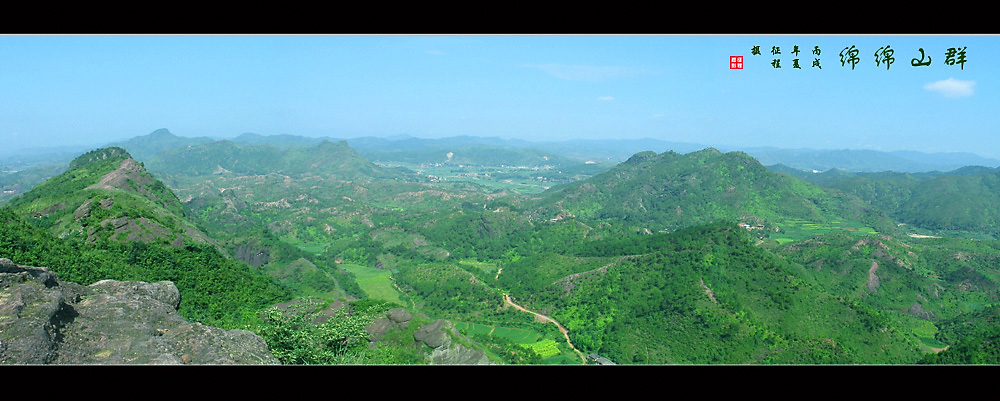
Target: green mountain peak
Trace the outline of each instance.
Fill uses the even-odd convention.
[[[87,152],[74,160],[67,171],[48,180],[12,201],[10,205],[19,214],[33,216],[32,223],[59,237],[77,237],[92,242],[102,238],[169,242],[177,246],[186,238],[202,239],[203,235],[190,227],[184,220],[183,206],[174,193],[145,170],[143,164],[136,161],[122,147],[108,147]]]
[[[635,154],[623,163],[630,164],[639,164],[654,158],[658,156],[656,152],[652,151],[642,151],[644,152],[639,152]]]
[[[772,233],[790,220],[821,223],[861,218],[850,199],[834,197],[819,187],[802,180],[769,171],[754,158],[742,152],[722,153],[712,147],[687,154],[639,152],[627,161],[603,173],[549,192],[540,203],[540,209],[554,215],[564,213],[585,219],[622,220],[652,230],[672,230],[687,226],[721,220],[745,223],[755,227],[764,227]]]
[[[149,134],[149,136],[154,137],[176,137],[176,135],[172,134],[168,129],[164,128],[161,128],[156,130]]]
[[[97,162],[120,160],[131,158],[131,155],[123,148],[115,146],[97,149],[96,149],[79,156],[71,162],[68,169],[72,170],[81,168]]]

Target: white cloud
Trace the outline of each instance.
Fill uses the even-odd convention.
[[[953,78],[947,78],[949,79],[926,84],[924,85],[924,89],[935,92],[937,92],[948,98],[956,98],[969,96],[973,95],[974,91],[975,81],[969,81],[957,80]]]
[[[603,97],[598,97],[597,100],[602,101],[613,101],[614,99],[614,97],[610,96],[601,96]]]
[[[637,74],[641,71],[632,68],[619,66],[603,66],[573,65],[551,64],[527,65],[525,66],[539,69],[559,79],[579,81],[590,81],[594,82],[615,79]]]
[[[651,116],[649,117],[654,119],[661,118],[665,117],[666,116],[662,113],[658,113]]]

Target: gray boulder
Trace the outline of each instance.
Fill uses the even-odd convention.
[[[481,365],[492,364],[482,350],[471,348],[459,343],[452,341],[452,337],[460,337],[450,321],[442,320],[436,320],[420,327],[414,334],[414,339],[423,343],[433,349],[430,358],[432,364],[445,365]]]
[[[0,364],[278,364],[263,339],[251,332],[243,330],[225,330],[188,321],[176,313],[181,296],[172,282],[151,283],[105,280],[87,286],[61,281],[48,268],[19,265],[0,257]]]
[[[402,308],[393,308],[386,312],[386,318],[378,319],[365,329],[369,334],[370,341],[377,341],[390,330],[404,330],[413,318],[413,316]]]

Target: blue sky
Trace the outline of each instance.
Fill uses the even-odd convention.
[[[62,145],[96,145],[138,136],[163,127],[180,136],[234,137],[246,132],[344,138],[403,135],[432,138],[465,135],[548,140],[644,137],[721,146],[771,146],[789,148],[962,151],[1000,158],[999,36],[776,36],[0,36],[0,148]],[[948,48],[966,48],[965,67],[944,64]],[[839,52],[852,45],[859,50],[855,68],[841,66]],[[893,64],[875,66],[875,52],[887,45],[893,50]],[[911,59],[920,57],[919,47],[931,58],[930,66],[912,67]],[[729,56],[744,56],[744,69],[730,70]],[[801,69],[792,69],[793,47],[798,46]],[[819,46],[821,69],[812,67],[814,46]],[[761,55],[751,55],[753,46],[760,46]],[[780,70],[770,63],[780,58]],[[776,45],[782,54],[770,54]]]

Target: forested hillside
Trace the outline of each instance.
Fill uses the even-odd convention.
[[[506,266],[498,281],[527,304],[548,311],[569,329],[576,345],[621,363],[688,364],[717,363],[737,364],[758,363],[904,363],[915,361],[921,354],[912,338],[897,329],[881,311],[827,292],[813,284],[811,276],[798,267],[758,247],[744,230],[728,223],[716,223],[635,240],[649,243],[646,247],[601,252],[603,259],[580,272],[562,272],[563,277],[537,277],[531,285],[513,281],[536,268],[541,261],[530,257]]]
[[[291,297],[291,292],[265,276],[229,259],[184,217],[184,208],[173,192],[152,176],[122,148],[110,147],[85,153],[71,162],[67,171],[34,188],[2,209],[3,234],[0,249],[6,257],[21,264],[52,267],[64,280],[87,284],[105,279],[151,281],[169,280],[175,282],[184,299],[179,310],[186,318],[218,324],[233,324],[242,314]]]
[[[384,167],[369,161],[344,142],[302,141],[301,137],[244,135],[237,141],[179,141],[166,131],[126,144],[146,146],[153,159],[138,162],[122,147],[103,148],[78,156],[65,171],[13,200],[0,211],[0,256],[25,265],[52,266],[61,279],[85,284],[105,279],[175,282],[182,295],[181,312],[186,318],[224,326],[254,328],[284,363],[428,363],[459,359],[502,363],[583,364],[592,352],[619,364],[879,364],[999,362],[988,349],[1000,285],[995,267],[1000,248],[995,241],[927,237],[962,231],[990,235],[994,170],[964,169],[955,173],[810,174],[822,187],[800,178],[794,168],[766,168],[746,153],[708,149],[687,153],[641,151],[619,165],[558,176],[562,184],[535,176],[551,189],[525,191],[524,172],[483,170],[447,179],[424,171]],[[529,162],[578,163],[555,154],[514,148],[492,149],[480,143],[457,148],[450,158],[475,163]],[[449,351],[424,344],[428,334],[413,326],[383,331],[388,312],[411,315],[423,327],[446,327]],[[398,158],[425,156],[398,149],[383,153]]]
[[[35,227],[8,207],[0,210],[0,251],[4,257],[23,263],[50,267],[61,279],[87,285],[105,279],[154,282],[165,280],[174,282],[182,296],[179,312],[187,319],[220,326],[233,326],[242,321],[246,314],[291,298],[292,294],[288,289],[242,264],[225,257],[214,246],[206,244],[190,244],[179,248],[149,244],[139,241],[123,241],[100,240],[90,243],[78,240],[57,238]]]
[[[801,231],[801,225],[805,222],[828,226],[841,224],[845,221],[852,221],[879,231],[893,231],[894,224],[881,212],[848,195],[833,191],[826,191],[819,187],[783,174],[773,173],[745,153],[735,152],[724,154],[712,148],[687,154],[645,152],[639,153],[615,168],[590,179],[551,189],[539,204],[539,209],[552,218],[562,214],[588,219],[621,222],[654,231],[670,230],[720,220],[744,223],[759,228],[761,234],[780,232]]]
[[[172,191],[146,171],[141,163],[136,161],[122,148],[112,147],[95,150],[82,155],[71,162],[67,171],[46,181],[11,202],[9,206],[22,215],[30,215],[35,225],[58,237],[70,237],[93,242],[100,238],[166,243],[181,246],[186,242],[206,242],[206,238],[184,218],[184,207]]]
[[[926,234],[960,235],[977,238],[1000,238],[1000,233],[997,229],[1000,224],[1000,175],[995,168],[979,166],[969,166],[947,172],[909,173],[888,172],[870,173],[848,173],[831,171],[818,174],[795,174],[819,185],[855,195],[864,201],[882,210],[896,221],[919,228]]]

